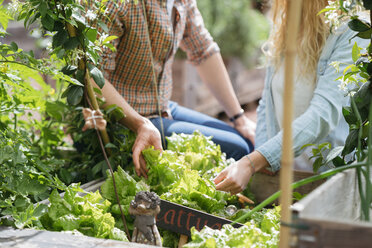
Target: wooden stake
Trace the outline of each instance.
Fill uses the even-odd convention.
[[[188,240],[188,236],[184,235],[183,236],[181,233],[180,238],[178,245],[178,248],[182,248],[187,242]]]
[[[284,106],[283,121],[283,148],[280,177],[280,185],[282,193],[280,198],[281,210],[281,222],[287,224],[291,223],[291,212],[290,208],[292,201],[292,191],[291,186],[293,179],[293,160],[292,137],[293,105],[293,72],[295,56],[297,51],[297,37],[302,9],[302,0],[288,0],[289,8],[287,23],[287,25],[285,59],[285,80],[283,102]],[[290,244],[290,227],[282,224],[280,230],[280,239],[279,248],[287,248]]]

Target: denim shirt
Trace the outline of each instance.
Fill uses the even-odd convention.
[[[368,46],[369,40],[357,38],[359,37],[352,38],[356,33],[348,29],[346,25],[342,25],[329,36],[322,51],[317,65],[316,86],[313,97],[307,110],[292,122],[293,147],[295,156],[299,156],[302,152],[301,147],[306,144],[313,143],[320,143],[326,141],[331,142],[332,146],[345,144],[344,143],[349,131],[348,126],[342,115],[342,106],[347,105],[349,101],[344,92],[338,88],[339,82],[335,80],[341,76],[344,69],[347,65],[353,63],[351,54],[354,43],[357,42],[359,46],[365,48]],[[272,66],[268,66],[266,73],[265,84],[262,98],[261,98],[257,112],[257,123],[255,145],[256,150],[262,154],[270,164],[272,170],[276,171],[280,169],[280,165],[282,152],[282,136],[283,132],[279,127],[275,113],[273,102],[272,89],[272,81],[275,70]],[[336,61],[341,62],[339,73],[330,63]]]

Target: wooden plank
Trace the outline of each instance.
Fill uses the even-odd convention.
[[[296,247],[301,248],[366,248],[372,246],[372,224],[368,223],[358,223],[347,221],[331,221],[320,219],[304,219],[306,218],[300,220],[301,226],[306,226],[308,230],[298,229],[296,237],[298,243]]]

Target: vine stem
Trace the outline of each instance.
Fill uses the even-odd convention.
[[[121,217],[124,225],[125,231],[129,241],[131,240],[129,231],[127,225],[125,217],[120,201],[117,188],[113,170],[106,153],[101,136],[98,130],[96,130],[96,131],[100,144],[105,160],[109,168],[110,172],[112,176],[113,183],[115,194],[118,204],[121,213]]]
[[[114,190],[116,199],[121,213],[121,217],[124,225],[125,231],[129,241],[131,240],[129,231],[127,225],[124,213],[121,205],[116,182],[111,164],[109,160],[104,146],[100,132],[96,129],[97,136],[99,141],[102,152],[103,152],[104,158],[109,168],[111,176],[112,176]],[[91,108],[92,108],[92,104],[88,96],[85,97],[87,97],[87,101]]]
[[[104,145],[110,143],[109,137],[105,128],[104,130],[96,131],[100,144],[105,160],[109,168],[112,177],[116,200],[117,200],[121,214],[121,216],[126,234],[129,240],[131,240],[124,213],[121,206],[116,183],[113,170],[110,162],[107,155]],[[78,60],[78,69],[84,71],[84,77],[85,87],[87,94],[87,99],[90,106],[95,110],[99,110],[98,102],[94,93],[93,87],[91,83],[90,73],[86,65],[86,58]],[[76,28],[69,23],[66,23],[66,27],[70,37],[76,37],[77,33]],[[110,150],[106,151],[110,154]]]

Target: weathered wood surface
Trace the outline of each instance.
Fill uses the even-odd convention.
[[[334,176],[307,196],[297,203],[295,203],[292,207],[296,228],[293,229],[297,242],[296,247],[301,248],[318,248],[322,247],[333,248],[339,247],[344,248],[361,248],[372,247],[372,223],[359,221],[361,213],[360,208],[360,201],[355,169],[351,169]]]
[[[43,231],[28,229],[18,230],[7,227],[0,227],[0,247],[3,248],[104,248],[108,247],[113,248],[137,248],[156,247],[154,246],[144,245],[140,244],[118,241],[94,238],[85,236],[79,236],[67,233],[61,232],[57,232]]]
[[[306,218],[300,220],[299,224],[300,224],[307,228],[306,230],[299,229],[296,236],[298,248],[368,248],[372,247],[372,224],[359,222],[346,221],[343,219],[330,221],[328,220],[312,218],[313,219],[304,219]],[[323,204],[327,206],[327,203]],[[318,211],[322,211],[319,208]]]
[[[255,196],[257,202],[261,202],[271,195],[276,192],[280,189],[279,184],[279,174],[270,175],[262,173],[256,173],[252,178],[250,184],[250,188],[252,192]],[[318,180],[320,181],[313,182],[309,184],[302,186],[294,190],[294,192],[298,192],[301,194],[307,194],[326,181],[324,180]],[[314,175],[313,173],[301,171],[294,171],[293,180],[295,182],[300,180]],[[275,201],[275,204],[278,204],[278,201]]]

